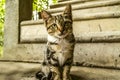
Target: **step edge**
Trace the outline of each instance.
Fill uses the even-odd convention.
[[[114,0],[111,0],[107,1],[103,1],[91,3],[92,2],[87,3],[87,6],[86,3],[84,4],[74,6],[76,5],[74,5],[72,8],[72,10],[86,9],[91,8],[104,7],[115,5],[116,5],[120,4],[120,0],[116,0],[112,1]],[[58,8],[52,9],[46,10],[51,13],[56,13],[61,12],[66,8],[62,7],[60,8],[56,9]]]
[[[75,35],[76,42],[79,43],[99,43],[97,42],[102,43],[106,43],[104,42],[111,43],[115,42],[113,43],[120,42],[120,31],[105,31],[103,32],[86,32],[80,33]],[[47,35],[42,35],[38,38],[34,39],[31,40],[30,38],[24,39],[22,39],[20,43],[46,43],[47,41]]]
[[[73,0],[75,1],[70,1],[62,2],[55,4],[50,5],[50,8],[57,8],[63,6],[67,4],[72,4],[81,3],[89,1],[97,1],[95,0]]]
[[[73,19],[73,23],[74,21],[78,21],[91,20],[100,19],[113,18],[119,18],[120,16],[120,11],[114,11],[116,12],[110,11],[112,12],[106,12],[98,13],[100,12],[95,13],[91,13],[90,15],[90,13],[81,15],[82,16],[74,17]],[[22,21],[20,24],[22,28],[22,26],[33,25],[42,24],[45,22],[41,19],[40,20],[36,20]]]

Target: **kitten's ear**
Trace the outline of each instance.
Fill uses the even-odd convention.
[[[70,20],[72,23],[72,9],[70,4],[68,4],[65,9],[63,15],[64,15],[66,20]]]
[[[72,11],[71,13],[72,9],[70,4],[67,4],[66,8],[65,9],[63,14],[68,14],[72,15]]]
[[[44,10],[42,11],[41,12],[41,16],[43,20],[47,20],[51,17],[53,16],[48,12]]]

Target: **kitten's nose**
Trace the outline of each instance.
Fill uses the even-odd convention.
[[[58,26],[58,29],[61,33],[63,31],[63,27],[62,26]]]
[[[63,34],[63,30],[61,26],[59,29],[59,34],[57,35],[61,36]]]
[[[59,28],[59,31],[62,32],[64,30],[61,28]]]
[[[62,32],[59,32],[58,35],[61,36],[62,34]]]

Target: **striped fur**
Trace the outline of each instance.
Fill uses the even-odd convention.
[[[69,76],[71,66],[73,61],[73,54],[74,50],[75,40],[73,33],[72,24],[72,18],[71,5],[69,5],[71,4],[67,5],[65,9],[63,14],[55,16],[53,16],[49,13],[46,11],[42,11],[41,15],[45,23],[45,26],[48,33],[48,38],[47,47],[44,63],[46,63],[42,66],[47,66],[50,70],[51,73],[52,71],[52,77],[48,80],[71,80],[70,75]]]

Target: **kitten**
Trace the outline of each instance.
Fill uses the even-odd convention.
[[[72,12],[71,6],[72,5],[68,4],[65,9],[63,13],[63,14],[55,16],[53,16],[48,12],[43,10],[41,13],[42,18],[43,18],[48,35],[47,42],[47,49],[45,55],[45,59],[43,63],[43,67],[41,72],[43,72],[46,77],[47,78],[43,80],[70,80],[71,80],[70,73],[70,69],[72,65],[73,61],[73,54],[74,50],[75,40],[73,33],[72,22],[73,22],[72,19],[72,14],[71,10]],[[53,75],[50,75],[51,74]],[[49,76],[49,79],[48,78]]]

